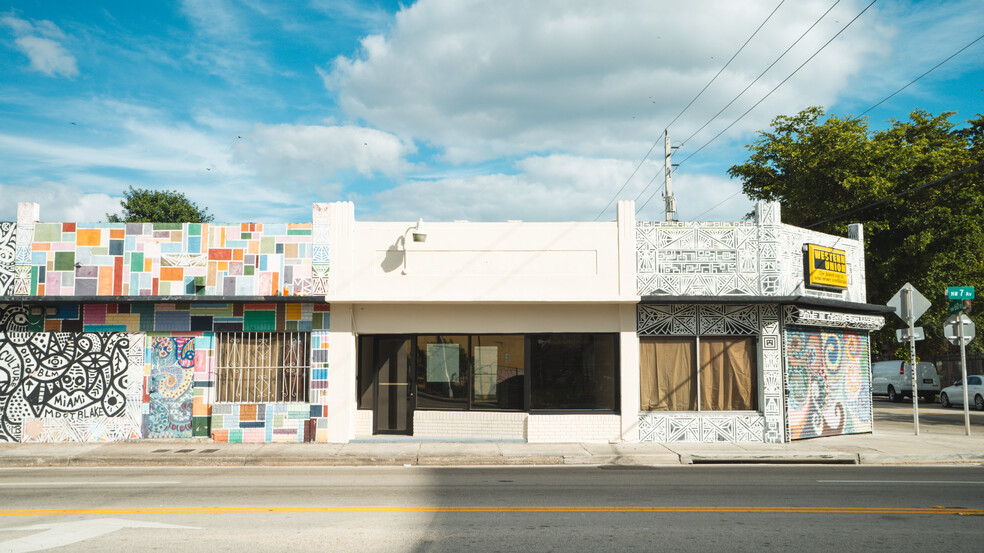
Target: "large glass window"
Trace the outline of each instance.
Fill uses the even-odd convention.
[[[531,409],[558,410],[616,410],[617,368],[616,338],[615,334],[539,334],[530,336],[531,346],[530,361],[531,381]]]
[[[468,379],[470,371],[468,336],[431,335],[433,336],[418,336],[416,342],[416,361],[417,407],[424,409],[468,409]]]
[[[640,339],[640,369],[641,409],[651,411],[709,411],[756,410],[758,393],[757,383],[756,342],[752,337],[669,337],[650,338]]]
[[[618,367],[617,336],[613,334],[494,334],[490,335],[420,335],[407,337],[413,344],[413,379],[415,390],[415,409],[500,410],[522,411],[528,409],[559,410],[595,410],[616,411],[618,404]],[[359,344],[359,367],[356,391],[359,409],[372,409],[375,348],[374,344],[385,336],[361,336]]]
[[[520,410],[524,409],[525,395],[525,341],[523,335],[480,335],[471,337],[473,367],[472,390],[472,409],[491,409]]]

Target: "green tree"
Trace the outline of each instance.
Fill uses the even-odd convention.
[[[955,351],[942,336],[942,323],[949,315],[945,292],[947,286],[971,285],[981,289],[984,283],[984,171],[972,170],[955,178],[902,195],[881,204],[840,217],[844,213],[903,192],[981,162],[984,156],[984,116],[979,116],[960,129],[950,121],[953,111],[935,116],[917,109],[904,121],[893,120],[885,130],[871,131],[865,118],[827,116],[822,108],[811,107],[793,116],[775,117],[770,130],[759,132],[758,140],[747,146],[750,159],[729,169],[729,175],[742,180],[744,193],[754,199],[779,201],[785,223],[843,236],[850,222],[861,222],[865,227],[867,292],[869,303],[885,303],[905,282],[912,282],[934,305],[918,322],[926,329],[927,339],[918,345],[920,357],[929,358]],[[891,314],[885,328],[872,336],[877,354],[897,356],[894,330],[900,323]],[[982,340],[977,338],[967,347],[982,352]],[[971,314],[979,326],[984,318]]]
[[[202,223],[213,222],[214,216],[208,213],[208,208],[200,208],[194,203],[187,199],[184,194],[174,191],[157,191],[146,189],[136,189],[130,186],[128,191],[124,192],[124,199],[120,203],[123,209],[123,214],[106,214],[108,222],[163,222],[176,223],[181,222]]]

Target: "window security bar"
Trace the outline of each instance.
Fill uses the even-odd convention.
[[[310,342],[310,332],[225,332],[216,334],[217,378],[217,402],[308,402],[308,381]]]

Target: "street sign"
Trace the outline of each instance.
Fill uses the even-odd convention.
[[[961,314],[959,315],[954,315],[947,319],[944,325],[944,337],[950,341],[953,345],[960,345],[959,335],[961,330],[958,327],[958,320],[963,327],[963,344],[966,345],[975,337],[975,325],[971,319],[965,315]]]
[[[888,306],[894,308],[897,316],[907,323],[917,320],[932,304],[917,290],[910,283],[906,283],[887,303]]]
[[[972,304],[971,300],[949,300],[949,311],[951,315],[961,313],[970,313]]]
[[[961,300],[966,299],[970,300],[975,299],[975,288],[971,286],[959,286],[955,287],[947,287],[947,299],[954,300],[960,299]]]
[[[897,342],[903,342],[908,341],[910,337],[908,328],[898,329],[896,330]],[[913,327],[913,339],[917,341],[925,339],[924,330],[922,327]]]

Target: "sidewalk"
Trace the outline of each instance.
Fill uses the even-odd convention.
[[[633,465],[644,466],[745,463],[861,464],[868,465],[937,464],[984,464],[984,435],[926,434],[916,437],[911,432],[877,431],[871,434],[819,438],[783,444],[683,443],[653,444],[602,444],[584,443],[534,444],[515,442],[374,441],[343,444],[291,443],[234,444],[213,442],[207,439],[171,440],[145,440],[109,443],[0,444],[0,467],[103,466],[384,466],[567,465]]]

